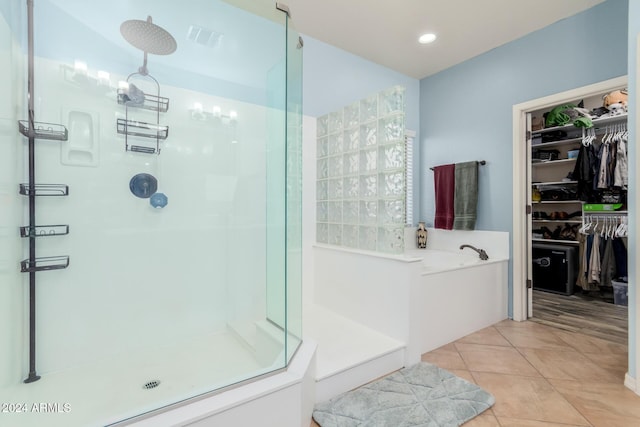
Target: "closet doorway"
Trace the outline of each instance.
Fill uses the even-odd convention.
[[[573,290],[563,288],[564,283],[576,278],[559,279],[560,274],[573,274],[565,267],[549,274],[549,280],[541,281],[540,263],[575,263],[574,275],[578,273],[577,264],[582,255],[576,232],[585,225],[583,217],[586,207],[575,193],[577,184],[569,172],[573,172],[576,161],[575,155],[582,142],[583,134],[581,129],[564,127],[554,135],[546,135],[546,141],[540,141],[541,133],[533,131],[542,113],[567,103],[576,104],[580,100],[585,100],[585,107],[589,110],[602,99],[602,95],[627,86],[627,77],[620,77],[520,104],[513,106],[513,163],[514,167],[513,218],[513,318],[518,321],[532,318],[539,321],[552,323],[568,318],[566,328],[580,328],[580,319],[584,318],[586,328],[596,322],[613,327],[620,325],[627,326],[626,309],[604,301],[609,297],[589,299],[578,286],[574,295]],[[537,285],[533,284],[534,269],[537,268]],[[551,292],[540,291],[541,283]],[[610,226],[614,220],[603,218]],[[602,121],[600,126],[602,132],[606,121]],[[616,338],[626,342],[624,335]],[[605,312],[609,314],[599,318]]]

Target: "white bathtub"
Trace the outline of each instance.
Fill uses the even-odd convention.
[[[505,232],[443,232],[439,230],[433,232],[432,244],[438,243],[442,249],[412,249],[397,257],[321,245],[314,247],[315,278],[314,302],[344,316],[406,344],[405,361],[406,366],[418,362],[422,354],[507,318],[509,237]],[[482,261],[472,249],[458,250],[461,244],[471,244],[487,251],[490,259]]]
[[[410,334],[420,354],[427,352],[507,318],[508,302],[508,258],[489,255],[489,260],[481,260],[476,252],[469,249],[458,252],[428,249],[422,250],[408,251],[407,256],[420,259],[420,273],[411,290],[412,300]]]
[[[423,249],[421,250],[409,250],[405,252],[405,257],[412,259],[417,258],[421,260],[422,268],[422,273],[433,273],[471,267],[485,261],[481,261],[477,253],[465,248],[465,252],[461,251],[457,252],[448,251],[433,249]]]

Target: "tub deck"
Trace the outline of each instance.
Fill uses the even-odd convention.
[[[372,378],[376,378],[403,367],[404,359],[405,343],[392,338],[318,305],[306,305],[303,310],[304,340],[310,339],[317,343],[316,362],[316,401],[320,402],[369,382]]]

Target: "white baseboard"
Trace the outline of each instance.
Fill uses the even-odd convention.
[[[637,386],[637,382],[635,378],[631,377],[627,372],[625,375],[625,379],[624,384],[627,388],[640,395],[640,390],[638,390]]]

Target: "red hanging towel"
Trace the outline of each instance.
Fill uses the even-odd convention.
[[[435,212],[434,224],[435,228],[451,230],[453,228],[454,214],[455,175],[455,164],[448,164],[434,167],[435,204],[436,209]]]

